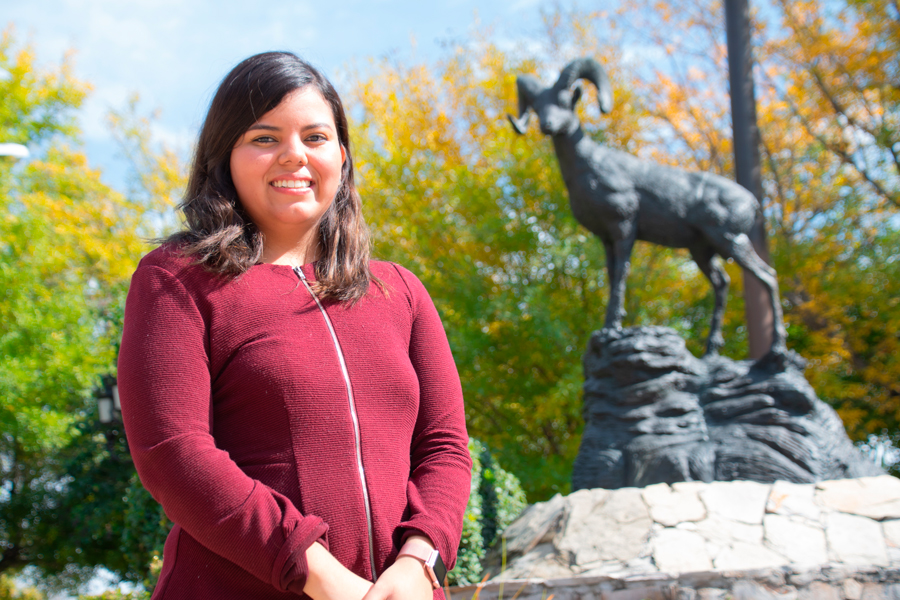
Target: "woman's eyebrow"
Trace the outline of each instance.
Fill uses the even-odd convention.
[[[276,126],[259,123],[255,123],[248,128],[248,131],[255,130],[275,131],[279,131],[282,129]],[[314,129],[326,128],[334,130],[334,127],[330,124],[326,122],[320,123],[313,123],[305,125],[300,129],[303,131]]]
[[[301,130],[304,131],[311,129],[320,129],[325,128],[329,129],[334,130],[334,126],[326,122],[319,123],[312,123],[304,126]]]
[[[259,123],[255,123],[249,127],[247,131],[255,130],[278,131],[280,131],[280,128],[275,126],[267,125]]]

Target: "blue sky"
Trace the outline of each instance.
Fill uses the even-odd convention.
[[[323,69],[341,90],[340,70],[352,62],[362,65],[366,59],[396,53],[403,57],[431,59],[441,55],[441,41],[466,37],[476,21],[496,26],[496,36],[513,40],[540,29],[541,6],[548,6],[544,0],[407,0],[395,1],[381,0],[329,2],[306,0],[254,4],[231,0],[0,0],[0,26],[14,25],[17,39],[34,44],[40,64],[58,63],[67,51],[74,50],[75,75],[91,83],[94,89],[80,115],[90,162],[106,170],[106,180],[117,185],[125,170],[116,158],[117,149],[104,121],[110,108],[123,108],[132,93],[140,94],[142,113],[160,110],[154,131],[156,138],[187,156],[216,83],[242,58],[260,51],[278,49],[294,51]],[[558,3],[565,8],[576,5],[572,0]]]

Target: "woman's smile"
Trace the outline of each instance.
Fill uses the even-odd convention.
[[[280,180],[273,181],[271,185],[275,188],[287,190],[302,190],[306,191],[310,190],[311,184],[310,180],[306,180],[278,179]]]

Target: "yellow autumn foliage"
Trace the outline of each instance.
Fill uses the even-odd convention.
[[[601,326],[606,300],[604,258],[599,242],[573,222],[551,143],[534,128],[524,137],[515,136],[504,116],[517,110],[515,76],[531,72],[549,85],[569,59],[595,56],[611,75],[615,96],[614,112],[601,118],[591,89],[579,107],[587,134],[608,144],[666,164],[733,176],[724,20],[719,3],[702,0],[624,0],[615,13],[555,9],[545,16],[545,31],[519,46],[498,46],[489,27],[451,48],[440,62],[406,64],[396,59],[373,61],[355,70],[351,102],[363,196],[374,233],[376,254],[408,265],[426,282],[441,310],[465,387],[470,431],[496,449],[501,462],[520,476],[532,500],[566,488],[580,433],[581,354],[592,330]],[[900,359],[896,349],[900,328],[897,213],[892,195],[897,191],[896,169],[891,163],[898,111],[877,65],[896,73],[897,57],[882,49],[874,60],[869,50],[896,47],[893,26],[878,22],[886,3],[808,2],[773,4],[755,24],[758,114],[763,141],[764,206],[790,334],[789,345],[810,360],[806,374],[822,398],[837,406],[854,437],[897,428],[900,416]],[[626,324],[662,324],[680,329],[694,353],[701,352],[712,306],[711,287],[684,253],[638,243],[628,284]],[[733,282],[726,318],[727,356],[746,356],[741,274],[734,264],[725,265]],[[805,19],[801,25],[816,33],[808,44],[789,20],[806,11],[838,11],[844,19]],[[846,114],[815,90],[821,86],[811,74],[817,65],[828,89],[839,90]],[[847,68],[862,75],[847,78]]]
[[[810,360],[806,375],[820,396],[837,407],[854,439],[864,439],[870,432],[897,435],[900,417],[900,377],[898,289],[898,211],[900,207],[900,95],[900,17],[895,3],[884,1],[778,1],[756,9],[753,34],[758,122],[762,139],[763,204],[768,220],[774,265],[778,271],[792,347]],[[643,71],[634,84],[654,114],[654,125],[678,143],[658,145],[653,152],[655,159],[731,176],[733,171],[724,22],[721,3],[702,0],[673,0],[662,12],[649,0],[624,1],[616,18],[630,33],[667,52],[667,59]],[[741,318],[732,302],[726,319],[732,322]]]
[[[613,80],[617,99],[616,118],[600,117],[595,91],[589,90],[579,109],[586,130],[611,144],[638,153],[650,147],[642,127],[649,114],[619,67],[623,57],[613,48],[599,45],[587,25],[599,14],[583,20],[557,14],[547,18],[546,47],[537,53],[524,47],[507,51],[490,42],[490,30],[476,36],[480,41],[454,48],[438,64],[407,64],[394,60],[374,61],[357,71],[349,105],[357,119],[353,138],[366,214],[372,228],[376,255],[406,264],[424,280],[441,311],[466,391],[469,430],[496,450],[500,463],[517,473],[532,499],[565,490],[580,437],[581,355],[592,331],[602,325],[605,308],[605,261],[601,244],[574,222],[551,144],[534,128],[523,138],[514,133],[505,115],[517,109],[515,75],[529,72],[551,83],[570,59],[582,55],[601,56]],[[641,244],[636,250],[628,306],[628,324],[662,319],[688,331],[693,327],[692,317],[682,314],[707,291],[682,254]]]
[[[55,495],[71,487],[64,470],[64,449],[87,439],[82,424],[96,422],[96,390],[103,376],[114,374],[125,296],[130,278],[141,255],[152,246],[146,237],[158,235],[182,180],[182,168],[171,153],[152,152],[140,120],[127,114],[118,124],[122,137],[141,149],[140,193],[123,193],[107,186],[84,154],[73,115],[91,88],[73,77],[68,60],[48,68],[36,63],[34,49],[17,43],[11,29],[0,36],[0,141],[28,144],[33,156],[25,162],[0,159],[0,356],[0,451],[5,465],[0,472],[0,538],[5,544],[0,563],[0,597],[40,598],[32,591],[13,592],[7,577],[30,565],[51,573],[68,573],[76,553],[83,561],[89,555],[59,531],[68,515],[60,513]]]

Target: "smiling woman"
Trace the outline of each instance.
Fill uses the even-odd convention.
[[[424,600],[442,598],[443,568],[454,564],[470,487],[471,462],[459,379],[440,319],[424,287],[410,272],[395,264],[369,260],[368,239],[356,189],[345,114],[333,86],[308,64],[288,53],[265,53],[241,62],[219,86],[202,129],[183,206],[187,228],[144,258],[133,277],[127,301],[118,372],[122,414],[134,462],[143,483],[175,524],[167,539],[155,599],[198,599],[295,598],[302,593],[316,600]]]
[[[168,239],[210,269],[224,275],[239,276],[258,262],[275,262],[276,256],[284,259],[281,264],[304,264],[318,258],[316,291],[324,298],[355,301],[366,295],[372,277],[369,265],[369,239],[355,183],[347,120],[341,100],[331,83],[309,64],[288,53],[263,53],[244,60],[227,76],[214,97],[199,138],[182,208],[188,228]],[[286,181],[309,179],[313,184],[315,201],[324,209],[312,228],[302,234],[271,217],[259,222],[248,211],[272,191],[275,175]],[[332,180],[332,169],[324,168],[322,182],[308,175],[331,160],[337,160],[336,182]],[[246,184],[246,196],[235,187]],[[297,244],[289,249],[292,236]],[[307,160],[313,165],[300,165]]]
[[[278,106],[261,117],[241,138],[231,152],[230,167],[236,191],[244,208],[265,239],[262,261],[276,264],[304,264],[318,258],[317,227],[322,217],[331,206],[341,181],[341,169],[347,155],[339,141],[331,110],[320,93],[312,88],[290,93]]]

